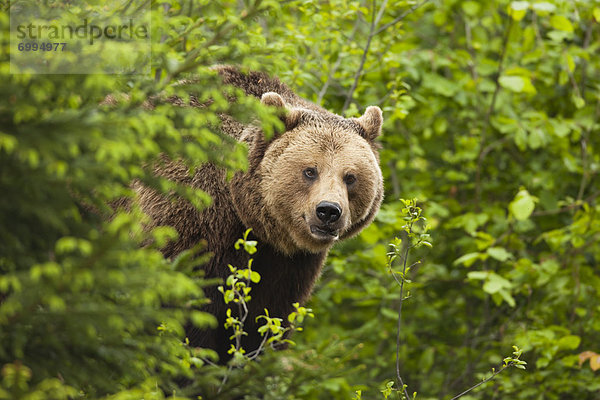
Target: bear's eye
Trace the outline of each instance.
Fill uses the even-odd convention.
[[[347,174],[344,178],[344,183],[345,181],[346,185],[351,185],[355,183],[356,181],[356,177],[352,174]]]
[[[317,171],[316,168],[309,167],[304,170],[303,173],[306,178],[312,180],[316,179],[317,175]]]

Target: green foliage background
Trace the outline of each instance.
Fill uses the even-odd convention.
[[[429,222],[434,247],[410,255],[423,262],[411,269],[410,297],[404,301],[400,351],[402,378],[420,399],[449,399],[490,374],[515,343],[523,349],[528,371],[509,369],[463,399],[598,399],[600,389],[599,373],[577,356],[584,351],[600,352],[600,206],[598,202],[600,83],[600,2],[594,1],[377,1],[253,1],[152,2],[153,76],[9,74],[8,9],[3,5],[0,21],[0,398],[157,398],[209,393],[205,398],[325,399],[380,398],[386,383],[395,379],[396,327],[400,290],[385,266],[388,244],[403,226],[400,198],[418,198]],[[173,190],[201,206],[209,201],[204,195],[153,177],[146,169],[160,153],[183,158],[192,166],[211,161],[232,171],[244,167],[244,150],[213,128],[221,111],[246,121],[258,115],[269,131],[274,118],[249,98],[230,106],[209,67],[218,63],[235,64],[277,75],[303,96],[335,112],[356,117],[367,105],[378,104],[384,111],[381,161],[386,181],[386,201],[375,222],[357,238],[334,247],[310,305],[316,315],[294,339],[298,346],[231,371],[203,364],[203,353],[182,344],[184,319],[191,318],[199,325],[214,323],[211,317],[193,310],[202,300],[202,280],[190,272],[197,262],[185,255],[173,261],[164,260],[157,248],[174,233],[166,228],[144,233],[141,213],[120,214],[106,222],[109,201],[132,194],[127,186],[135,178],[164,191]],[[203,110],[160,106],[151,111],[141,106],[145,98],[160,93],[193,93],[216,100]],[[100,105],[107,94],[125,93],[116,106]],[[194,75],[195,86],[172,87],[173,81]],[[192,384],[178,389],[176,376],[187,375]],[[154,245],[139,247],[153,237]]]

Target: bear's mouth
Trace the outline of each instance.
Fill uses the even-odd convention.
[[[311,233],[316,237],[320,239],[335,240],[339,238],[339,230],[335,229],[325,226],[311,225],[310,228]]]

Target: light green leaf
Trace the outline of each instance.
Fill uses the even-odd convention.
[[[506,290],[500,290],[498,293],[501,297],[510,307],[514,307],[516,304],[516,303],[512,295]]]
[[[531,82],[530,78],[522,76],[505,76],[507,75],[499,77],[499,83],[502,87],[514,92],[519,93],[528,93],[532,94],[536,93],[536,89]]]
[[[503,76],[499,78],[499,82],[501,86],[512,91],[517,92],[522,92],[523,89],[525,84],[523,78],[519,76]]]
[[[553,129],[555,135],[559,137],[565,137],[571,132],[571,128],[569,124],[562,120],[554,119],[549,119],[550,123]]]
[[[483,286],[483,290],[489,294],[493,294],[499,292],[503,289],[509,289],[513,286],[509,281],[497,274],[489,271],[486,281]]]
[[[487,254],[488,254],[493,258],[499,261],[503,262],[508,260],[509,259],[513,258],[513,255],[502,247],[491,247],[487,249]]]
[[[514,200],[509,204],[509,208],[510,214],[514,216],[518,220],[525,220],[529,218],[533,211],[535,207],[536,197],[530,195],[526,189],[521,189],[516,195]]]
[[[538,12],[544,14],[553,12],[556,8],[557,7],[553,4],[548,2],[540,2],[532,4],[532,9],[533,9]]]
[[[10,135],[0,132],[0,150],[5,149],[8,154],[12,153],[16,147],[17,145],[17,140],[14,136]]]
[[[472,271],[467,274],[468,279],[473,280],[483,280],[487,278],[490,273],[487,271]]]
[[[573,72],[575,68],[575,63],[573,58],[570,54],[566,53],[565,56],[567,67],[570,72]]]
[[[545,146],[547,142],[547,138],[544,131],[543,130],[539,128],[535,128],[529,132],[528,140],[528,144],[531,149],[537,149]]]
[[[561,349],[569,350],[573,350],[577,348],[581,342],[581,338],[579,336],[573,335],[568,335],[559,339],[558,343],[558,347]]]
[[[566,32],[573,32],[574,30],[572,23],[564,16],[560,15],[553,15],[550,19],[550,24],[554,29]]]
[[[469,267],[476,261],[480,259],[484,256],[484,254],[477,252],[472,252],[474,253],[469,253],[465,254],[457,259],[453,262],[453,265],[458,265],[463,264],[467,267]]]
[[[581,97],[577,95],[574,94],[572,97],[573,104],[575,105],[577,109],[580,109],[584,107],[586,103],[585,104],[585,100]]]
[[[462,4],[462,8],[465,13],[469,16],[476,16],[481,8],[479,3],[474,1],[466,1]]]
[[[446,97],[452,97],[456,94],[459,89],[458,85],[454,82],[436,74],[425,74],[423,78],[423,85],[431,90],[436,93]]]
[[[527,11],[529,7],[529,1],[514,1],[509,4],[507,11],[510,16],[516,21],[520,21],[525,16]]]
[[[251,281],[255,283],[257,283],[259,282],[261,277],[260,277],[259,273],[255,271],[251,271],[250,278]]]

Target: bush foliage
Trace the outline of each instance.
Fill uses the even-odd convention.
[[[152,75],[49,75],[11,74],[9,67],[8,4],[0,3],[0,227],[0,399],[38,399],[102,398],[121,399],[177,397],[291,399],[401,398],[396,378],[396,350],[399,354],[399,369],[408,393],[420,399],[449,399],[497,371],[514,344],[520,348],[528,370],[508,369],[461,398],[594,399],[600,390],[600,276],[599,133],[600,97],[600,3],[596,1],[437,1],[187,1],[152,2]],[[189,319],[201,327],[214,323],[213,317],[197,311],[205,281],[192,270],[200,262],[189,253],[165,261],[158,248],[175,233],[167,227],[145,232],[140,210],[110,216],[109,202],[132,195],[129,184],[136,179],[165,192],[173,191],[202,207],[211,201],[206,195],[152,176],[149,168],[160,153],[185,160],[191,168],[210,161],[232,172],[245,167],[245,150],[217,130],[219,112],[247,121],[258,116],[269,134],[276,119],[253,100],[237,94],[238,102],[231,105],[209,66],[234,64],[275,74],[304,97],[346,116],[357,116],[367,105],[378,104],[384,111],[381,162],[386,182],[386,201],[375,222],[358,237],[334,247],[309,307],[316,313],[293,338],[296,346],[235,368],[211,366],[204,351],[187,347],[182,326]],[[389,242],[400,247],[406,222],[402,198],[417,198],[427,220],[433,248],[422,246],[410,252],[410,269],[404,276],[404,300],[388,265]],[[150,111],[142,102],[153,96],[191,93],[213,102],[198,109],[161,105]],[[396,340],[399,302],[404,303],[399,345]],[[194,77],[194,85],[172,85],[180,79]],[[117,95],[116,105],[103,102],[108,94]]]

